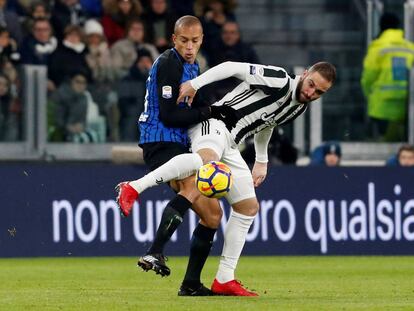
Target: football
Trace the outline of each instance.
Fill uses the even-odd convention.
[[[197,189],[204,195],[208,197],[215,198],[220,198],[227,194],[230,190],[233,182],[230,168],[225,164],[221,162],[217,161],[212,161],[199,168],[196,175],[195,180]]]

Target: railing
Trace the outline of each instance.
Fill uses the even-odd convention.
[[[108,143],[95,143],[81,144],[65,142],[48,142],[47,112],[46,69],[40,66],[26,66],[23,70],[23,100],[24,104],[23,141],[15,142],[0,142],[0,160],[6,160],[10,161],[17,160],[73,161],[107,161],[112,159],[113,149],[120,146],[123,153],[126,147],[132,153],[137,160],[142,159],[141,150],[137,145],[137,141],[125,143],[116,142]],[[301,156],[305,156],[323,141],[322,122],[330,122],[323,119],[323,102],[321,100],[310,105],[309,112],[297,119],[293,124],[293,140],[295,145],[299,150]],[[380,143],[352,142],[342,142],[344,160],[384,160],[398,149],[399,143],[390,144]],[[414,85],[410,85],[409,123],[409,142],[414,143]],[[410,77],[414,77],[413,70]],[[298,74],[303,68],[297,70]]]

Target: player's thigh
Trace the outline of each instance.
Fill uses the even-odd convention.
[[[227,147],[227,139],[226,135],[228,132],[224,124],[220,121],[213,119],[209,119],[198,124],[190,128],[188,132],[191,142],[192,152],[198,152],[202,158],[204,163],[213,160],[219,160],[222,156],[224,152]]]
[[[223,162],[228,165],[232,173],[233,180],[233,184],[229,192],[226,196],[227,201],[232,205],[239,202],[249,199],[253,199],[256,200],[256,195],[252,177],[250,169],[242,157],[238,149],[234,148],[227,149],[222,158]]]
[[[223,213],[218,200],[217,199],[209,198],[203,195],[200,195],[193,204],[193,209],[200,218],[200,222],[205,226],[213,229],[217,229],[219,227]]]

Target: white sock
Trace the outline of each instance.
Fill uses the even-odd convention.
[[[139,193],[141,193],[147,189],[147,188],[155,186],[159,184],[167,182],[174,179],[178,177],[182,174],[195,171],[204,164],[199,154],[195,153],[188,153],[186,154],[181,154],[174,157],[170,160],[153,171],[149,173],[141,178],[130,182],[129,184]]]
[[[218,282],[225,283],[235,279],[234,271],[235,271],[238,261],[245,243],[246,237],[250,227],[254,220],[255,216],[248,216],[232,211],[224,233],[224,244],[222,253],[216,278]]]

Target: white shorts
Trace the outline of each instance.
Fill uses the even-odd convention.
[[[202,149],[209,148],[216,152],[220,159],[220,161],[228,165],[232,172],[233,180],[232,188],[226,196],[227,201],[231,204],[237,203],[243,200],[256,197],[253,181],[250,169],[242,157],[238,148],[225,125],[222,121],[214,119],[209,119],[190,128],[188,132],[191,142],[192,152],[196,152]]]

